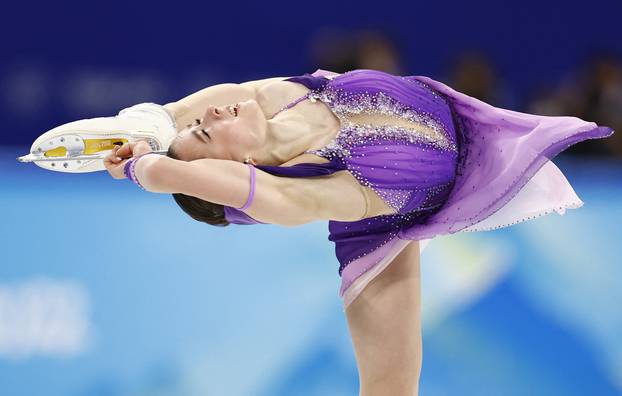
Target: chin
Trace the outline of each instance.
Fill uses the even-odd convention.
[[[246,109],[249,113],[250,118],[254,120],[252,121],[261,120],[266,121],[266,116],[257,101],[253,100],[249,100],[248,102],[247,100],[248,105]]]

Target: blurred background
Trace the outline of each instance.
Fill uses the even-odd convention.
[[[554,158],[585,205],[562,216],[554,214],[502,230],[437,237],[422,254],[424,352],[420,391],[421,395],[622,395],[622,250],[620,227],[622,216],[622,65],[621,2],[598,0],[577,4],[560,1],[427,3],[251,2],[152,3],[143,0],[130,3],[100,2],[10,3],[0,17],[0,120],[0,200],[3,210],[0,238],[0,395],[58,396],[221,395],[228,396],[357,395],[358,381],[353,351],[338,291],[338,265],[325,223],[318,222],[291,229],[268,225],[215,228],[194,221],[181,212],[170,196],[143,192],[128,182],[114,180],[105,173],[63,174],[16,162],[38,135],[57,125],[79,119],[116,114],[122,108],[144,101],[167,103],[213,84],[310,73],[319,68],[340,72],[366,67],[400,75],[426,75],[495,106],[544,115],[573,115],[617,130],[611,138],[581,142]]]

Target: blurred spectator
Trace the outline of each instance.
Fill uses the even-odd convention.
[[[529,112],[546,115],[572,115],[604,126],[608,126],[617,131],[613,136],[606,139],[587,140],[566,150],[573,154],[596,155],[608,155],[622,158],[622,102],[622,67],[620,59],[611,54],[604,52],[591,55],[578,72],[567,77],[558,87],[554,87],[548,92],[541,90],[535,94],[528,107]]]
[[[563,90],[559,89],[549,83],[543,84],[541,82],[541,85],[537,86],[529,96],[526,107],[526,112],[540,115],[555,116],[559,116],[568,115],[569,104],[563,99],[571,96],[563,93]]]
[[[341,73],[356,69],[374,69],[401,76],[404,70],[402,66],[402,57],[395,41],[385,33],[371,30],[351,31],[329,28],[323,28],[316,33],[311,44],[311,61],[314,67]]]
[[[403,75],[403,70],[399,53],[394,41],[384,34],[371,31],[361,32],[358,36],[357,50],[358,56],[359,68],[379,70],[387,72],[396,75]]]
[[[516,101],[508,85],[499,75],[488,56],[478,50],[468,50],[459,54],[455,60],[451,63],[449,75],[447,79],[448,85],[458,91],[488,103],[494,106],[511,109],[515,109]]]

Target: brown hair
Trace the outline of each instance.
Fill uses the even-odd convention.
[[[223,205],[217,204],[192,196],[187,195],[180,193],[173,193],[172,195],[175,201],[183,211],[195,220],[206,223],[211,225],[224,227],[230,224],[225,218],[224,207]],[[171,144],[167,152],[167,156],[180,161],[180,157]]]

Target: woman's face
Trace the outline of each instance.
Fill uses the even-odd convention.
[[[170,144],[181,159],[188,161],[204,158],[224,159],[242,162],[249,156],[253,157],[253,152],[260,148],[265,138],[267,127],[267,122],[264,114],[257,102],[251,99],[243,102],[217,107],[209,105],[200,123],[181,130]]]

